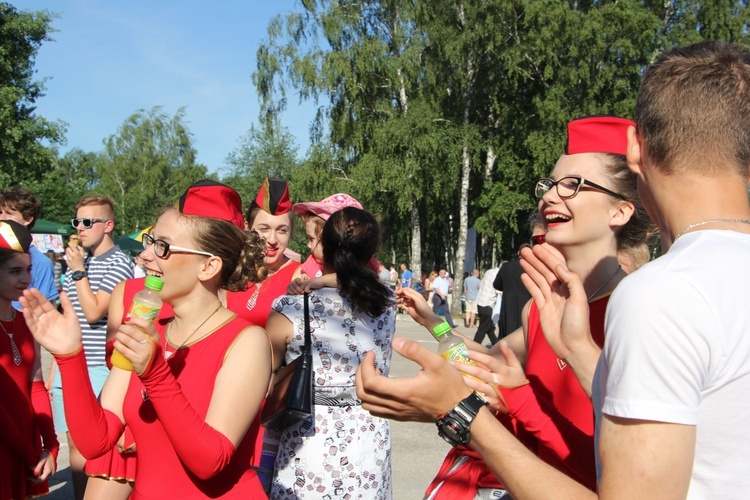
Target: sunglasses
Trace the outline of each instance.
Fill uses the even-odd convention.
[[[142,243],[144,250],[153,245],[154,254],[159,258],[166,258],[170,252],[184,253],[202,255],[210,257],[214,257],[214,254],[210,253],[172,245],[160,239],[154,239],[150,234],[144,234],[142,237]]]
[[[108,222],[108,219],[90,218],[72,218],[71,223],[72,227],[77,229],[80,223],[84,228],[88,229],[92,227],[96,223],[101,223]]]
[[[581,186],[585,185],[599,190],[605,193],[626,201],[625,197],[591,181],[579,176],[567,176],[556,181],[549,178],[542,179],[538,181],[535,187],[535,196],[540,199],[554,187],[555,187],[560,198],[565,199],[569,199],[575,197],[580,190]]]

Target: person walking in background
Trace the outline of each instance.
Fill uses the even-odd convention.
[[[495,324],[492,319],[493,309],[500,295],[493,285],[496,276],[498,272],[499,268],[493,268],[486,271],[480,282],[479,288],[476,301],[479,320],[479,325],[473,341],[481,345],[484,339],[486,335],[493,346],[498,340],[495,331]]]
[[[407,267],[406,263],[401,263],[400,268],[401,266],[400,288],[410,288],[412,285],[413,274],[411,270]]]
[[[63,271],[59,256],[52,250],[48,250],[46,253],[47,256],[53,264],[53,269],[55,284],[59,292],[62,288],[62,283]]]
[[[391,264],[389,268],[390,276],[390,288],[395,291],[397,287],[398,279],[398,273],[395,268],[395,264]]]
[[[479,269],[474,269],[471,276],[467,277],[464,282],[463,290],[466,303],[466,316],[464,324],[467,327],[476,328],[477,302],[476,302],[480,284],[479,273]]]
[[[382,261],[378,261],[378,277],[381,282],[387,286],[390,286],[390,273],[385,267]]]
[[[440,269],[437,278],[433,281],[432,286],[434,292],[432,306],[434,313],[440,315],[442,312],[451,328],[455,328],[448,303],[447,298],[449,294],[449,282],[446,276],[447,272],[445,269]]]
[[[374,417],[362,408],[356,396],[355,379],[356,368],[367,352],[375,352],[375,363],[381,374],[389,373],[391,354],[390,343],[395,331],[395,301],[392,291],[378,279],[369,264],[380,243],[380,229],[374,217],[364,210],[348,207],[331,215],[324,227],[321,237],[324,259],[323,280],[330,279],[336,288],[324,287],[310,293],[310,324],[312,329],[314,396],[313,415],[279,432],[279,447],[270,497],[276,499],[365,497],[383,499],[392,498],[390,423],[386,420]],[[288,295],[277,299],[266,326],[274,347],[277,368],[284,359],[288,363],[300,355],[304,342],[304,295]],[[311,286],[318,280],[303,282]]]
[[[25,226],[12,220],[0,221],[0,327],[3,339],[0,343],[0,499],[5,500],[30,498],[45,495],[48,491],[48,478],[55,473],[59,446],[52,419],[52,412],[48,395],[42,379],[41,352],[20,313],[12,307],[12,303],[30,283],[31,258],[28,252],[33,238]]]
[[[93,196],[80,198],[75,206],[76,215],[70,223],[78,232],[80,245],[70,243],[66,250],[66,259],[68,266],[65,279],[64,291],[74,310],[81,330],[89,376],[95,393],[99,394],[109,373],[105,358],[107,327],[107,313],[112,292],[118,283],[133,276],[133,270],[130,260],[113,241],[112,234],[115,228],[113,200],[107,196]],[[53,377],[52,390],[55,427],[58,432],[66,432],[69,446],[71,474],[75,495],[78,500],[83,498],[87,480],[84,470],[85,461],[69,432],[64,409],[64,394],[59,372],[52,364]]]
[[[27,189],[18,186],[11,189],[3,189],[0,193],[0,220],[12,220],[25,226],[31,232],[41,213],[41,202],[32,192]],[[29,252],[32,262],[32,279],[30,287],[40,290],[48,300],[53,301],[57,300],[59,296],[58,280],[55,280],[55,272],[53,261],[32,245]],[[13,306],[17,311],[21,309],[19,301],[14,301]]]

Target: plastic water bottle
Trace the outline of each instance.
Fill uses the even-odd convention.
[[[464,340],[457,335],[453,334],[451,327],[445,322],[437,326],[433,331],[433,336],[438,342],[438,352],[442,357],[448,361],[460,362],[465,364],[476,365],[476,362],[461,354],[461,351],[466,350],[466,344]]]
[[[164,283],[161,278],[154,276],[147,276],[145,282],[145,288],[137,293],[134,296],[128,316],[142,318],[150,322],[154,322],[158,316],[162,306],[162,301],[159,295]],[[127,371],[133,371],[132,363],[115,348],[111,358],[112,365]]]

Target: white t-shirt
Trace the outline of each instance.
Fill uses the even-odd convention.
[[[703,230],[687,234],[676,241],[667,254],[648,264],[621,282],[611,297],[607,313],[605,346],[597,367],[592,389],[598,430],[602,413],[612,416],[697,426],[695,456],[688,498],[745,498],[750,490],[750,475],[746,472],[750,459],[750,306],[746,289],[750,279],[750,236],[731,231]]]
[[[434,279],[431,285],[434,291],[435,289],[439,290],[443,297],[447,297],[449,290],[449,283],[448,279],[439,276]]]

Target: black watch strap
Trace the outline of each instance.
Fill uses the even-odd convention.
[[[436,422],[439,434],[445,440],[453,446],[466,445],[469,443],[471,438],[469,429],[472,422],[483,405],[487,404],[486,400],[476,392],[472,392],[470,395],[460,402],[449,412],[439,416]]]

